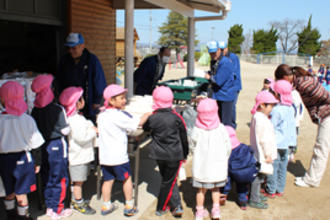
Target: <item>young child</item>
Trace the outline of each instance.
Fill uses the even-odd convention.
[[[84,90],[80,87],[67,87],[61,94],[59,98],[60,103],[65,107],[66,112],[71,131],[68,137],[69,139],[69,169],[71,180],[73,183],[73,195],[71,205],[74,209],[84,214],[94,214],[97,212],[89,206],[89,204],[84,201],[82,194],[82,187],[87,178],[89,171],[89,166],[91,161],[94,161],[94,149],[93,142],[97,134],[97,130],[93,123],[82,115],[78,114],[79,110],[83,109],[85,104],[82,94]]]
[[[272,89],[274,82],[275,81],[271,78],[266,78],[265,77],[263,86],[262,91],[267,90],[268,92],[271,88]]]
[[[72,209],[64,209],[64,202],[69,181],[68,172],[68,159],[67,157],[68,153],[67,144],[65,138],[70,132],[70,128],[67,122],[65,111],[60,105],[53,102],[54,96],[52,89],[53,76],[49,74],[44,74],[36,77],[31,84],[32,91],[36,93],[36,97],[34,103],[34,107],[31,114],[35,120],[40,131],[46,141],[42,148],[42,161],[41,172],[44,185],[44,192],[45,202],[47,209],[45,214],[53,219],[57,219],[67,217],[72,214]]]
[[[114,181],[116,179],[123,182],[123,190],[125,198],[125,203],[124,216],[134,216],[138,211],[136,207],[134,207],[134,202],[132,198],[133,187],[132,183],[131,172],[127,150],[127,143],[128,139],[127,134],[136,130],[145,122],[150,114],[146,113],[140,118],[134,118],[128,113],[123,111],[126,104],[126,97],[125,97],[127,90],[118,85],[112,84],[105,88],[103,95],[105,100],[104,105],[106,109],[100,113],[97,119],[97,123],[99,132],[99,158],[103,175],[103,179],[104,181],[102,186],[103,204],[101,211],[101,215],[106,215],[114,211],[117,207],[115,204],[111,203],[111,192]]]
[[[275,106],[271,113],[271,120],[275,130],[276,143],[277,147],[277,158],[274,162],[274,171],[272,175],[268,175],[267,178],[266,190],[265,195],[271,198],[275,198],[275,196],[283,196],[284,191],[286,182],[286,176],[288,160],[289,146],[296,146],[296,124],[294,116],[294,110],[292,106],[293,101],[291,91],[292,93],[292,85],[286,80],[277,80],[274,86],[274,90],[278,95],[280,100],[279,104]]]
[[[264,181],[265,175],[273,173],[273,161],[277,156],[277,152],[275,136],[274,127],[270,120],[268,118],[274,106],[278,101],[270,92],[266,91],[262,91],[257,94],[256,98],[256,102],[251,112],[253,115],[250,127],[250,147],[254,150],[256,159],[260,163],[260,167],[258,175],[254,180],[251,185],[251,189],[250,194],[248,205],[255,208],[262,209],[267,209],[269,204],[265,203],[266,198],[260,195],[260,189],[261,185]]]
[[[248,191],[249,191],[248,187],[250,183],[252,183],[256,176],[258,172],[257,167],[257,162],[254,156],[254,152],[249,146],[239,142],[238,138],[237,138],[235,129],[230,126],[225,126],[227,131],[230,138],[232,150],[230,157],[229,156],[228,180],[224,188],[221,189],[222,195],[220,198],[220,205],[224,204],[227,197],[231,190],[231,185],[233,182],[236,183],[236,188],[238,195],[238,204],[242,210],[246,210]]]
[[[213,99],[207,98],[200,101],[197,107],[198,114],[195,125],[192,132],[191,139],[191,144],[190,146],[193,153],[192,171],[193,187],[198,189],[196,196],[196,207],[195,220],[201,220],[208,216],[208,212],[204,207],[205,194],[207,190],[212,190],[212,195],[213,207],[211,213],[212,219],[220,219],[220,195],[219,188],[225,186],[228,174],[228,161],[231,151],[231,144],[229,136],[225,127],[220,121],[218,114],[218,109],[217,102]]]
[[[2,178],[6,194],[4,202],[7,213],[7,219],[32,219],[29,214],[28,210],[29,208],[27,194],[36,190],[36,182],[35,173],[38,173],[40,169],[40,146],[45,142],[41,135],[33,118],[25,113],[28,107],[24,100],[24,89],[18,82],[8,81],[0,87],[0,95],[1,103],[5,109],[0,115],[0,177]],[[16,196],[18,206],[17,209],[18,216],[16,216],[15,209],[15,198]]]
[[[144,124],[143,129],[147,131],[151,131],[151,137],[152,137],[150,157],[157,162],[162,179],[160,186],[156,211],[156,215],[160,216],[166,213],[170,209],[175,217],[182,217],[183,211],[178,187],[176,183],[178,172],[182,163],[186,159],[188,152],[188,144],[185,124],[181,116],[176,113],[172,108],[172,104],[174,96],[170,88],[164,86],[160,86],[155,89],[152,94],[154,103],[153,106],[154,111],[145,124]]]

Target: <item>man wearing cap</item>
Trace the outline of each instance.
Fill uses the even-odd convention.
[[[84,93],[83,93],[86,104],[83,110],[83,113],[86,118],[90,119],[95,122],[96,114],[101,102],[103,94],[103,91],[106,86],[106,82],[103,70],[100,62],[98,58],[93,54],[88,51],[85,47],[84,40],[83,36],[79,33],[70,33],[66,39],[65,45],[68,49],[68,53],[63,56],[60,62],[59,69],[56,78],[59,88],[59,92],[62,92],[65,88],[73,86],[80,87],[84,88]]]
[[[210,41],[207,45],[211,58],[211,72],[207,73],[205,77],[210,80],[212,85],[213,93],[212,97],[217,100],[219,108],[219,116],[221,120],[224,125],[228,125],[234,127],[233,122],[233,117],[232,110],[235,99],[236,90],[234,87],[234,66],[232,61],[221,53],[221,50],[217,41]]]
[[[153,56],[148,57],[143,60],[138,69],[134,72],[135,94],[140,95],[144,95],[146,94],[151,95],[153,90],[155,87],[158,81],[162,79],[163,77],[166,65],[169,61],[171,53],[170,49],[167,47],[161,47],[158,54]]]
[[[236,105],[239,93],[242,88],[241,78],[240,67],[240,61],[237,55],[229,51],[227,43],[223,41],[219,41],[218,43],[221,51],[222,56],[225,56],[229,58],[232,62],[234,70],[234,87],[236,91],[233,107],[232,112],[233,110],[232,117],[232,125],[235,130],[237,126],[236,121]]]

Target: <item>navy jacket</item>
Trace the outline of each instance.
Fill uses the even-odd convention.
[[[176,161],[182,160],[187,158],[188,152],[188,144],[187,135],[186,131],[185,124],[182,117],[180,116],[170,108],[162,108],[155,111],[148,119],[142,128],[146,131],[151,131],[151,137],[152,137],[150,157],[155,160]]]
[[[212,75],[211,81],[213,81],[213,98],[219,101],[225,101],[229,102],[234,100],[237,94],[237,92],[234,86],[234,66],[232,62],[228,57],[224,56],[223,56],[219,63],[217,67],[216,73],[213,77]]]
[[[164,74],[165,69],[165,65],[163,68],[160,74],[157,79],[155,79],[155,75],[157,72],[157,65],[159,61],[158,60],[157,55],[156,55],[145,58],[144,60],[143,60],[139,67],[134,73],[135,93],[137,95],[143,95],[147,94],[151,95],[154,88],[157,82],[162,79]]]
[[[86,109],[84,109],[84,116],[90,119],[95,120],[96,111],[92,109],[92,104],[100,104],[103,97],[103,92],[106,86],[106,82],[103,70],[100,62],[97,57],[86,49],[85,48],[79,62],[75,65],[74,59],[68,54],[64,55],[60,61],[59,70],[57,74],[56,79],[58,81],[60,93],[66,88],[72,86],[78,86],[84,88],[84,96],[86,103]]]
[[[254,153],[252,149],[248,146],[242,143],[239,146],[232,150],[229,160],[229,172],[228,172],[230,176],[235,182],[240,183],[249,183],[253,182],[253,181],[257,175],[258,171],[257,166],[257,162],[254,156]]]
[[[238,93],[242,88],[241,77],[240,65],[240,61],[237,55],[233,53],[229,52],[228,57],[232,62],[234,67],[234,87]]]

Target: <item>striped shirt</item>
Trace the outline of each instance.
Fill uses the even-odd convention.
[[[317,124],[321,122],[330,115],[330,93],[319,83],[317,79],[316,79],[311,76],[299,76],[294,79],[293,85],[300,94],[304,104],[308,111],[313,122]]]

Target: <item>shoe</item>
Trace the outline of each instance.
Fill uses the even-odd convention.
[[[95,214],[96,212],[96,210],[90,207],[88,203],[84,202],[83,202],[80,204],[74,201],[71,202],[71,207],[76,210],[83,214],[90,215]]]
[[[278,193],[278,192],[274,194],[278,197],[283,197],[284,193],[282,192],[283,193]]]
[[[227,195],[222,194],[220,197],[220,206],[224,206],[226,202],[227,198]]]
[[[309,187],[311,186],[307,184],[307,182],[306,184],[302,178],[296,178],[295,181],[295,185],[301,187]]]
[[[128,217],[133,216],[138,213],[138,209],[135,207],[130,207],[126,205],[124,211],[124,215]]]
[[[207,210],[203,208],[204,209],[198,210],[196,211],[195,216],[195,220],[203,220],[203,219],[208,217],[209,215],[208,211]]]
[[[261,194],[260,197],[260,201],[263,202],[267,201],[269,199],[267,197]]]
[[[15,208],[14,209],[8,210],[6,210],[7,218],[9,220],[16,219],[17,215],[17,212]]]
[[[72,215],[72,209],[68,208],[67,209],[63,209],[60,214],[58,214],[60,218],[64,218],[68,217]]]
[[[54,211],[50,208],[47,208],[46,210],[46,214],[48,217],[52,217],[51,216],[53,212]]]
[[[290,162],[295,162],[295,160],[294,153],[290,153],[288,156],[289,163]]]
[[[243,201],[239,201],[238,204],[239,202],[239,206],[241,210],[247,210],[247,202]]]
[[[33,220],[33,218],[28,214],[23,216],[19,215],[16,215],[16,216],[15,220]],[[7,218],[10,220],[12,219]]]
[[[155,215],[160,216],[164,215],[171,209],[168,207],[164,210],[166,211],[160,210],[156,210]]]
[[[254,208],[261,209],[266,209],[268,208],[268,204],[262,202],[256,203],[258,202],[249,201],[248,204],[249,206]]]
[[[111,213],[117,209],[118,207],[116,204],[112,203],[110,208],[105,207],[107,206],[102,206],[101,211],[101,215],[106,215]]]
[[[212,219],[217,220],[219,220],[221,218],[220,209],[219,207],[215,208],[212,208],[211,215]]]
[[[60,215],[53,211],[51,213],[50,212],[48,216],[53,220],[59,220],[61,218]]]
[[[180,204],[179,206],[178,206],[172,210],[172,215],[175,217],[181,217],[183,214],[183,210]]]
[[[270,199],[274,199],[275,197],[275,193],[269,193],[265,191],[264,196],[270,198]]]

